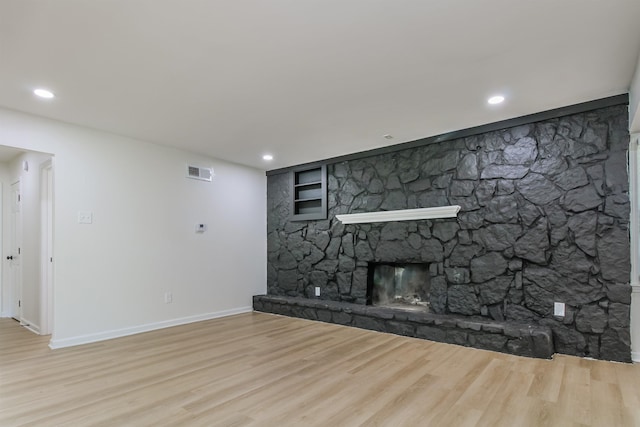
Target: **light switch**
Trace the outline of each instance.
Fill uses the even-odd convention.
[[[92,212],[80,211],[82,212],[78,212],[78,223],[81,224],[92,224]]]

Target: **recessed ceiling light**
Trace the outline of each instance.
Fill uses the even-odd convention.
[[[393,139],[393,136],[389,134],[386,134],[382,136],[386,139]]]
[[[33,91],[34,94],[39,97],[49,99],[54,98],[55,95],[50,91],[46,89],[38,88]]]
[[[263,160],[268,161],[269,161],[273,160],[273,156],[270,154],[266,154],[262,156]]]
[[[493,105],[502,103],[505,100],[504,96],[500,95],[496,95],[489,98],[487,102]]]

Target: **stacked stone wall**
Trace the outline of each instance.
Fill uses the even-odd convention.
[[[556,352],[621,361],[630,361],[629,313],[630,303],[629,207],[627,161],[628,139],[627,106],[617,106],[411,149],[328,165],[328,220],[290,222],[290,182],[287,173],[268,177],[268,294],[314,298],[314,287],[321,287],[321,299],[366,304],[367,270],[368,262],[421,262],[429,264],[431,279],[431,307],[435,313],[486,317],[498,321],[528,322],[552,328]],[[457,219],[344,225],[335,218],[336,214],[442,206],[461,205]],[[555,301],[567,304],[564,319],[552,316]]]

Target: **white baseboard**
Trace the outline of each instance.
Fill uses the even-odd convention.
[[[40,327],[34,323],[26,319],[22,319],[20,323],[21,325],[32,332],[37,333],[35,334],[41,335],[40,331]]]
[[[640,362],[640,352],[636,352],[632,351],[631,353],[631,357],[633,362]]]
[[[191,323],[223,317],[250,312],[254,309],[250,306],[233,309],[174,319],[127,328],[119,329],[61,339],[51,339],[49,345],[50,349],[56,349],[80,345],[132,335],[145,332]]]

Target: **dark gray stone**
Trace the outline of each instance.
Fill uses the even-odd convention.
[[[569,211],[574,212],[582,212],[599,206],[602,204],[603,200],[592,185],[587,186],[571,190],[567,192],[562,202],[562,206]]]
[[[452,268],[446,268],[444,269],[447,280],[449,283],[458,284],[464,284],[470,282],[470,273],[467,268],[457,267]]]
[[[354,236],[350,233],[346,233],[342,238],[342,249],[344,254],[349,257],[353,257],[355,255],[354,248]]]
[[[339,263],[338,267],[339,271],[344,272],[350,272],[354,270],[356,265],[354,259],[350,257],[346,256],[340,256],[339,259]]]
[[[631,344],[629,328],[608,328],[601,336],[600,356],[602,359],[623,362],[631,362],[631,357],[630,348]]]
[[[381,231],[381,240],[385,241],[400,240],[405,240],[408,236],[408,226],[406,222],[387,222],[383,227]]]
[[[391,191],[383,200],[382,204],[380,208],[382,210],[392,210],[407,209],[407,198],[405,194],[401,191]]]
[[[409,170],[401,172],[399,178],[401,183],[405,184],[411,182],[412,182],[419,178],[420,174],[419,170],[414,169],[413,170]]]
[[[473,181],[454,181],[450,187],[450,196],[468,196],[472,194],[474,190],[475,186]]]
[[[442,262],[444,255],[444,249],[442,245],[439,241],[433,239],[425,241],[419,253],[419,259],[423,262],[427,263],[436,262]]]
[[[462,245],[458,244],[453,250],[449,258],[449,265],[457,267],[468,267],[471,263],[471,259],[480,253],[483,249],[478,245]]]
[[[278,268],[281,269],[287,270],[295,268],[297,266],[298,262],[291,252],[285,250],[281,252],[278,261]]]
[[[448,290],[448,307],[451,312],[467,315],[472,315],[480,313],[480,305],[472,287],[468,285],[451,285]]]
[[[568,170],[558,175],[553,179],[554,183],[565,191],[573,189],[587,185],[589,182],[586,174],[584,169],[580,166]]]
[[[325,251],[325,255],[327,259],[336,259],[341,245],[341,237],[337,237],[343,233],[334,233],[334,236],[337,236],[332,238],[326,250]]]
[[[576,245],[587,254],[593,257],[596,256],[596,236],[597,214],[592,211],[587,211],[570,217],[568,221],[568,228],[572,231]]]
[[[627,168],[627,154],[625,151],[613,152],[604,163],[605,177],[605,186],[610,193],[615,194],[626,192],[628,191],[628,184],[629,182]]]
[[[422,179],[409,183],[408,186],[409,191],[414,192],[419,192],[430,189],[431,187],[431,180],[429,179]]]
[[[279,270],[277,278],[277,283],[280,288],[285,291],[292,291],[297,289],[298,285],[298,274],[296,270]]]
[[[422,171],[428,176],[441,175],[443,172],[457,168],[458,160],[458,151],[450,151],[440,157],[434,158],[429,159],[425,161],[422,167]]]
[[[480,292],[480,304],[490,305],[503,302],[507,294],[509,288],[513,280],[512,277],[505,276],[501,276],[478,285]]]
[[[457,178],[463,180],[474,180],[478,178],[477,160],[475,154],[470,153],[463,156],[458,166],[457,171]]]
[[[519,257],[538,264],[545,264],[547,261],[547,251],[550,246],[546,223],[544,220],[540,220],[526,233],[516,241],[513,247],[515,255]]]
[[[429,326],[418,326],[416,329],[416,336],[419,338],[440,342],[443,342],[446,338],[446,333],[443,329],[435,327]]]
[[[486,254],[473,259],[472,259],[470,264],[471,270],[471,278],[474,283],[481,283],[503,274],[507,268],[507,262],[501,254],[497,252],[490,252]]]
[[[449,188],[452,178],[452,174],[447,174],[432,178],[432,186],[437,189],[444,189]]]
[[[583,252],[579,250],[573,245],[571,245],[567,242],[561,242],[552,252],[550,267],[557,272],[567,277],[571,277],[576,280],[584,282],[588,281],[591,273],[595,272],[596,267],[593,263]]]
[[[517,182],[516,187],[522,196],[531,202],[538,205],[545,205],[559,198],[563,193],[550,181],[542,175],[534,173],[530,173],[523,179]]]
[[[518,210],[519,216],[523,224],[528,227],[532,225],[541,215],[541,209],[534,205],[522,199],[519,204],[519,208]]]
[[[450,221],[445,222],[436,222],[433,226],[432,235],[438,239],[443,242],[447,242],[456,236],[457,233],[460,228],[456,222]]]
[[[380,241],[375,252],[375,259],[384,262],[388,262],[407,261],[414,262],[418,260],[420,255],[405,241]],[[436,260],[441,262],[443,254],[441,250],[440,252],[440,257]]]
[[[496,195],[508,195],[512,194],[515,190],[515,185],[514,181],[508,180],[499,180],[497,186],[496,191]]]
[[[531,172],[553,176],[559,174],[568,169],[567,161],[562,157],[552,157],[550,158],[546,158],[540,159],[533,164],[530,168]]]
[[[613,228],[604,232],[602,236],[596,239],[597,252],[600,263],[601,272],[603,279],[621,283],[628,283],[630,279],[630,256],[629,252],[630,248],[628,231],[617,228]]]
[[[505,163],[513,165],[530,165],[537,158],[537,147],[536,142],[533,138],[527,137],[519,140],[513,145],[506,146],[503,151],[503,155]]]
[[[420,235],[416,233],[411,233],[408,238],[407,240],[409,244],[413,249],[418,250],[421,248],[422,244],[422,239]]]
[[[567,217],[565,211],[558,206],[554,204],[554,205],[545,206],[544,211],[546,215],[550,225],[553,227],[559,227],[565,225],[567,222]]]
[[[475,193],[479,206],[486,206],[493,197],[495,193],[497,185],[497,182],[493,180],[488,180],[478,183]]]
[[[449,205],[449,202],[445,190],[431,190],[422,192],[418,197],[418,201],[419,207],[435,207]]]
[[[608,325],[611,327],[620,328],[624,328],[629,327],[630,323],[630,307],[628,304],[614,303],[610,303],[608,309]]]
[[[338,265],[339,264],[338,260],[324,260],[316,264],[314,268],[317,270],[323,271],[329,273],[333,273],[337,271]]]
[[[604,310],[597,305],[584,305],[579,311],[576,317],[575,323],[576,325],[576,329],[581,332],[602,334],[607,325],[607,316]]]
[[[473,232],[473,241],[485,248],[496,251],[507,249],[513,245],[522,232],[522,226],[515,224],[493,224]]]
[[[632,289],[629,284],[611,283],[606,283],[606,296],[611,302],[615,302],[625,304],[631,304],[631,293]]]
[[[492,198],[485,208],[484,219],[492,223],[517,223],[519,214],[517,202],[513,196],[499,196]]]
[[[507,341],[507,337],[501,335],[495,334],[470,334],[468,339],[470,344],[474,347],[495,351],[502,351],[505,346]]]
[[[484,223],[484,218],[481,212],[476,211],[474,212],[461,212],[458,216],[458,222],[462,229],[476,229],[481,228]]]
[[[560,301],[574,306],[578,306],[589,303],[595,302],[605,296],[604,290],[601,286],[576,280],[571,277],[564,277],[557,272],[551,269],[543,267],[529,265],[523,268],[523,282],[525,291],[530,290],[532,296],[534,292],[544,291],[549,298],[537,298],[536,304],[544,306],[544,310],[535,310],[541,313],[549,314],[552,310],[554,301]],[[529,303],[527,307],[531,308]]]
[[[355,255],[356,259],[361,260],[368,261],[373,260],[373,253],[369,245],[366,241],[359,241],[355,247]]]
[[[438,313],[440,314],[445,312],[447,303],[447,285],[443,277],[432,277],[430,283],[430,306],[434,313]]]
[[[549,326],[553,332],[555,351],[562,353],[582,357],[586,355],[587,343],[585,337],[574,329],[564,325],[561,323],[551,319],[541,319],[540,323],[545,326]]]
[[[526,322],[530,322],[537,323],[540,318],[538,314],[520,305],[511,304],[507,304],[505,312],[505,316],[507,320],[511,321]]]
[[[528,173],[529,169],[524,166],[500,165],[488,165],[481,173],[481,178],[484,179],[519,179],[523,177]]]

